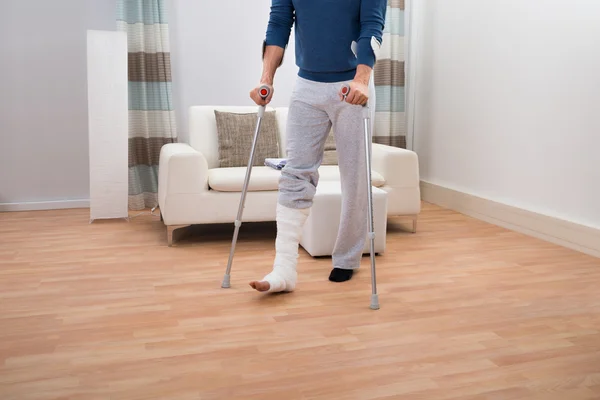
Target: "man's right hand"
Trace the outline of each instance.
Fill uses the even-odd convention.
[[[273,86],[269,84],[262,83],[253,88],[250,92],[250,97],[257,105],[261,106],[265,106],[270,103],[273,96],[274,91]],[[270,88],[270,92],[269,96],[265,99],[262,98],[259,93],[260,88],[265,85]]]

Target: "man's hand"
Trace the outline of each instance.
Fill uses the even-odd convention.
[[[369,88],[368,86],[371,75],[372,68],[362,64],[357,67],[357,72],[353,81],[350,82],[350,92],[347,96],[345,100],[348,103],[355,105],[364,105],[368,102],[369,98]],[[343,95],[339,94],[342,101],[343,99]]]
[[[271,84],[265,83],[260,83],[259,85],[254,88],[250,91],[250,97],[257,105],[261,106],[265,106],[271,102],[273,96],[274,90],[273,86]],[[259,92],[260,88],[265,85],[268,86],[270,90],[270,93],[266,99],[264,99],[260,96]]]
[[[350,87],[350,92],[345,99],[347,103],[355,105],[363,105],[367,103],[369,98],[369,91],[368,86],[361,82],[353,81],[349,83]],[[344,100],[343,96],[340,93],[341,100]]]

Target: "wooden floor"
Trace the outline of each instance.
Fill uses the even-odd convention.
[[[90,225],[87,209],[0,214],[0,400],[55,399],[110,400],[163,399],[428,399],[520,399],[561,400],[600,399],[600,260],[425,204],[417,235],[408,233],[411,224],[390,220],[387,253],[377,259],[381,310],[369,310],[370,283],[369,258],[364,258],[364,269],[349,284],[328,283],[330,259],[312,259],[302,251],[299,267],[300,284],[295,294],[263,295],[252,291],[246,283],[267,273],[274,253],[274,224],[243,225],[234,264],[231,290],[219,288],[227,260],[233,225],[192,229],[173,248],[166,247],[166,230],[157,217],[145,214],[127,221],[97,221]]]

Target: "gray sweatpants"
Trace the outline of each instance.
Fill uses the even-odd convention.
[[[367,212],[368,203],[367,194],[362,106],[352,105],[340,100],[339,93],[342,83],[323,83],[311,81],[298,77],[291,97],[286,132],[287,163],[282,171],[279,187],[279,204],[292,208],[311,208],[319,178],[318,169],[322,163],[325,143],[331,128],[333,127],[339,166],[342,195],[341,221],[334,250],[332,255],[334,267],[345,269],[357,269],[360,265],[368,227]],[[374,97],[373,85],[371,87],[370,99]],[[373,108],[371,100],[369,107]]]

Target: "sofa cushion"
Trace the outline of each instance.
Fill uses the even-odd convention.
[[[231,192],[241,192],[243,188],[246,172],[246,167],[231,167],[229,168],[216,168],[208,170],[208,180],[209,188],[216,191]],[[257,166],[252,168],[251,176],[247,191],[274,191],[278,190],[279,179],[281,172],[266,166]],[[339,181],[340,177],[338,166],[328,165],[324,165],[319,168],[320,181]],[[378,187],[385,185],[385,180],[382,175],[372,169],[372,178],[373,186]]]
[[[226,112],[214,110],[216,121],[218,140],[219,164],[220,168],[237,167],[246,167],[248,163],[257,121],[257,113],[242,113]],[[274,111],[265,112],[261,125],[260,133],[256,147],[253,165],[256,166],[264,165],[265,158],[274,158],[279,157],[280,152],[279,145],[279,129]]]
[[[340,181],[340,176],[339,167],[336,165],[322,165],[319,169],[319,181]],[[371,181],[373,186],[378,187],[383,187],[386,183],[385,178],[381,174],[376,171],[372,169],[371,172]]]

